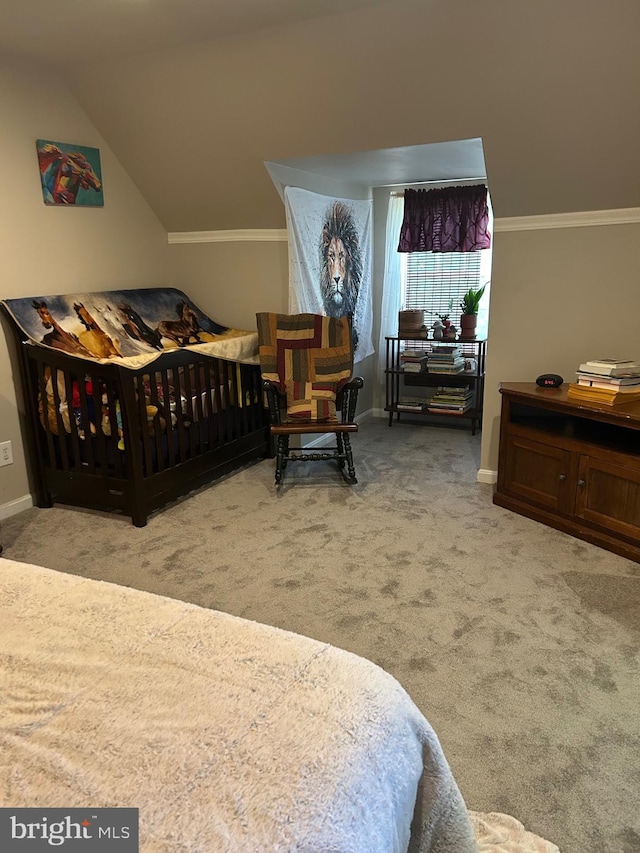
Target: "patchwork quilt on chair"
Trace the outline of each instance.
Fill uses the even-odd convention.
[[[353,355],[350,326],[347,317],[335,318],[313,314],[286,315],[273,313],[257,313],[260,364],[263,378],[274,382],[281,394],[287,394],[287,419],[326,422],[337,422],[336,395],[343,385],[350,380],[353,367]]]

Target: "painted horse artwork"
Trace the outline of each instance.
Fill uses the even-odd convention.
[[[122,326],[128,336],[134,340],[141,341],[156,350],[162,350],[163,348],[160,335],[156,329],[152,329],[142,318],[140,314],[128,303],[123,303],[118,304],[118,310],[123,314],[123,321]]]
[[[161,321],[157,327],[157,331],[160,336],[172,341],[179,347],[187,346],[192,341],[199,344],[201,341],[199,334],[202,330],[199,324],[197,315],[193,308],[185,301],[181,299],[176,306],[176,313],[180,320],[173,320]]]
[[[85,357],[92,357],[93,355],[80,341],[76,335],[64,329],[56,320],[52,315],[45,301],[33,300],[32,305],[38,314],[45,329],[53,329],[42,337],[42,343],[47,346]]]
[[[37,149],[43,193],[45,204],[56,205],[104,206],[99,149],[71,145],[43,140],[37,140]]]
[[[74,302],[73,307],[80,321],[86,330],[78,335],[79,340],[95,357],[100,358],[123,357],[118,347],[118,342],[113,340],[100,326],[81,301],[78,303]]]

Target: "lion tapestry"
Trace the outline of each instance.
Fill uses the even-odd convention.
[[[294,187],[285,187],[285,198],[289,243],[290,282],[289,313],[312,313],[335,317],[351,315],[353,323],[354,363],[361,360],[374,352],[372,341],[371,272],[371,201],[333,198]]]

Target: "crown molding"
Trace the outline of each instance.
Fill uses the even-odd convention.
[[[640,208],[624,208],[607,210],[565,213],[515,217],[495,218],[494,223],[494,232],[507,232],[581,227],[640,223]],[[168,244],[222,243],[239,242],[287,242],[287,229],[238,229],[231,230],[184,232],[168,232]]]
[[[496,218],[494,222],[494,232],[502,232],[536,230],[594,226],[627,224],[640,222],[640,208],[617,209],[553,214],[531,216]]]
[[[238,229],[236,230],[204,231],[188,232],[168,232],[168,244],[220,243],[237,242],[287,242],[287,229]]]

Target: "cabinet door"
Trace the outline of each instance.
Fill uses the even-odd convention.
[[[635,539],[640,538],[640,470],[605,461],[582,454],[579,460],[576,506],[576,515],[586,521],[605,527],[610,530]]]
[[[571,452],[517,435],[507,435],[506,450],[504,489],[513,495],[547,508],[570,514],[573,509],[573,499],[571,487]]]

